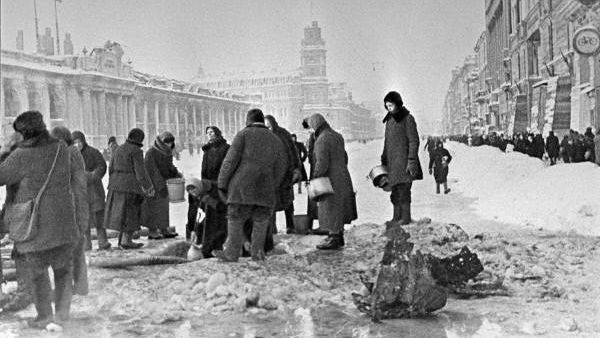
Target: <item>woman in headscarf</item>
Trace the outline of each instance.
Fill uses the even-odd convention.
[[[75,294],[84,295],[88,295],[88,286],[87,263],[85,257],[85,249],[91,249],[91,237],[89,224],[79,224],[79,229],[81,229],[81,238],[74,248],[73,255],[73,283],[74,281],[73,291]],[[78,149],[73,145],[73,141],[70,130],[66,127],[62,126],[57,126],[52,129],[51,134],[54,138],[64,142],[68,147],[69,151],[73,153],[71,156],[79,161],[81,166],[85,168],[85,163],[83,157]],[[89,210],[87,198],[87,178],[86,180],[86,199],[84,202],[84,207],[88,208],[88,222],[89,220]],[[82,220],[78,220],[80,223]]]
[[[323,243],[316,247],[321,250],[337,250],[345,245],[343,236],[344,226],[357,218],[356,211],[356,204],[352,182],[347,166],[348,162],[348,157],[346,152],[342,135],[333,130],[321,114],[314,114],[308,120],[309,125],[314,131],[315,138],[314,149],[314,163],[313,178],[328,177],[335,193],[324,197],[318,202],[318,217],[320,227],[328,230],[329,234]]]
[[[16,240],[14,246],[18,254],[24,255],[29,277],[33,286],[33,297],[38,316],[29,324],[42,329],[53,320],[52,301],[53,297],[55,305],[54,321],[62,322],[69,319],[73,282],[73,249],[81,240],[82,229],[78,226],[87,224],[86,189],[85,173],[82,162],[75,157],[75,152],[69,150],[65,144],[51,137],[43,121],[42,114],[36,111],[27,111],[18,116],[13,123],[14,131],[22,136],[22,140],[17,147],[0,165],[0,186],[11,186],[11,195],[7,197],[6,203],[8,207],[13,204],[34,200],[47,181],[47,184],[39,202],[37,230],[31,238],[24,240]],[[53,270],[55,290],[52,297],[48,272],[50,266]]]
[[[201,177],[205,189],[199,190],[206,190],[206,194],[212,195],[212,199],[206,199],[202,200],[202,194],[189,194],[188,228],[195,232],[196,236],[196,244],[202,244],[202,253],[204,258],[212,257],[212,250],[221,249],[224,242],[227,236],[227,218],[226,220],[227,207],[225,203],[218,198],[218,192],[216,188],[216,184],[221,166],[230,146],[223,137],[220,129],[215,126],[208,126],[205,130],[208,142],[201,147],[203,154],[201,173]],[[199,207],[205,212],[204,222],[196,224],[196,218]]]
[[[144,160],[144,166],[152,182],[155,192],[155,196],[145,198],[142,208],[142,224],[149,228],[148,239],[159,239],[176,237],[178,234],[169,230],[170,223],[169,216],[169,208],[168,191],[166,182],[168,179],[180,177],[182,176],[173,163],[173,150],[175,147],[175,139],[172,133],[166,131],[158,135],[153,145],[146,153]]]
[[[118,245],[123,249],[139,249],[144,244],[133,242],[133,233],[139,230],[141,222],[141,207],[145,196],[151,197],[155,195],[155,190],[144,166],[142,146],[145,135],[142,129],[134,128],[129,133],[126,142],[116,148],[111,157],[109,168],[109,181],[104,220],[106,229],[111,229],[120,231]]]

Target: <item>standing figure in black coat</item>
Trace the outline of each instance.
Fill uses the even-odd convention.
[[[399,93],[392,91],[387,94],[384,99],[384,103],[385,107],[388,112],[383,121],[385,125],[384,148],[381,157],[381,164],[387,166],[389,174],[387,180],[381,180],[383,185],[388,184],[392,187],[391,200],[394,206],[394,212],[393,221],[398,221],[403,225],[411,223],[411,189],[413,180],[418,180],[423,179],[423,173],[418,159],[419,139],[416,122],[414,118],[403,104],[402,98]]]
[[[211,251],[214,249],[220,249],[220,245],[212,246],[204,245],[207,243],[217,243],[219,238],[225,239],[227,234],[226,206],[224,202],[216,203],[203,203],[196,198],[193,194],[189,194],[188,225],[187,230],[196,232],[197,244],[203,244],[203,257],[212,257]],[[226,140],[223,138],[222,133],[218,127],[214,126],[207,126],[205,131],[209,141],[202,146],[203,156],[201,174],[201,180],[210,182],[216,190],[216,184],[222,163],[230,147]],[[205,214],[204,222],[200,223],[195,223],[199,205],[204,210]]]
[[[451,192],[447,185],[447,178],[449,170],[449,164],[452,159],[452,157],[448,151],[448,150],[443,147],[443,141],[438,141],[435,149],[432,153],[429,163],[429,172],[430,176],[433,173],[436,183],[436,193],[439,194],[440,192],[440,184],[443,184],[444,188],[444,194]]]
[[[555,165],[558,157],[559,155],[559,141],[558,137],[555,136],[553,131],[549,131],[549,135],[546,139],[546,150],[550,159],[551,165]]]

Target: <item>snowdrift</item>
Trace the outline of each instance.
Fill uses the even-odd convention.
[[[450,166],[449,180],[452,184],[452,188],[468,196],[478,198],[475,206],[476,212],[483,217],[505,222],[532,226],[554,231],[576,232],[577,234],[600,236],[600,167],[592,163],[560,164],[553,166],[546,166],[543,162],[520,153],[503,153],[497,149],[489,146],[471,147],[450,141],[447,146],[454,158]]]

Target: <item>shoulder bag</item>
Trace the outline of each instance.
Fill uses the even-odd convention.
[[[32,240],[37,234],[38,230],[39,212],[39,208],[41,197],[48,184],[55,167],[61,146],[59,143],[57,150],[52,166],[44,183],[37,195],[35,199],[20,203],[13,203],[7,206],[4,217],[4,221],[9,227],[9,237],[16,243]]]

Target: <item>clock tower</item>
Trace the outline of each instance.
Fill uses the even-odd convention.
[[[317,21],[313,21],[311,25],[304,28],[304,37],[301,43],[301,74],[305,108],[306,106],[327,105],[328,101],[328,83],[326,71],[326,55],[325,42],[322,37],[320,28]]]

